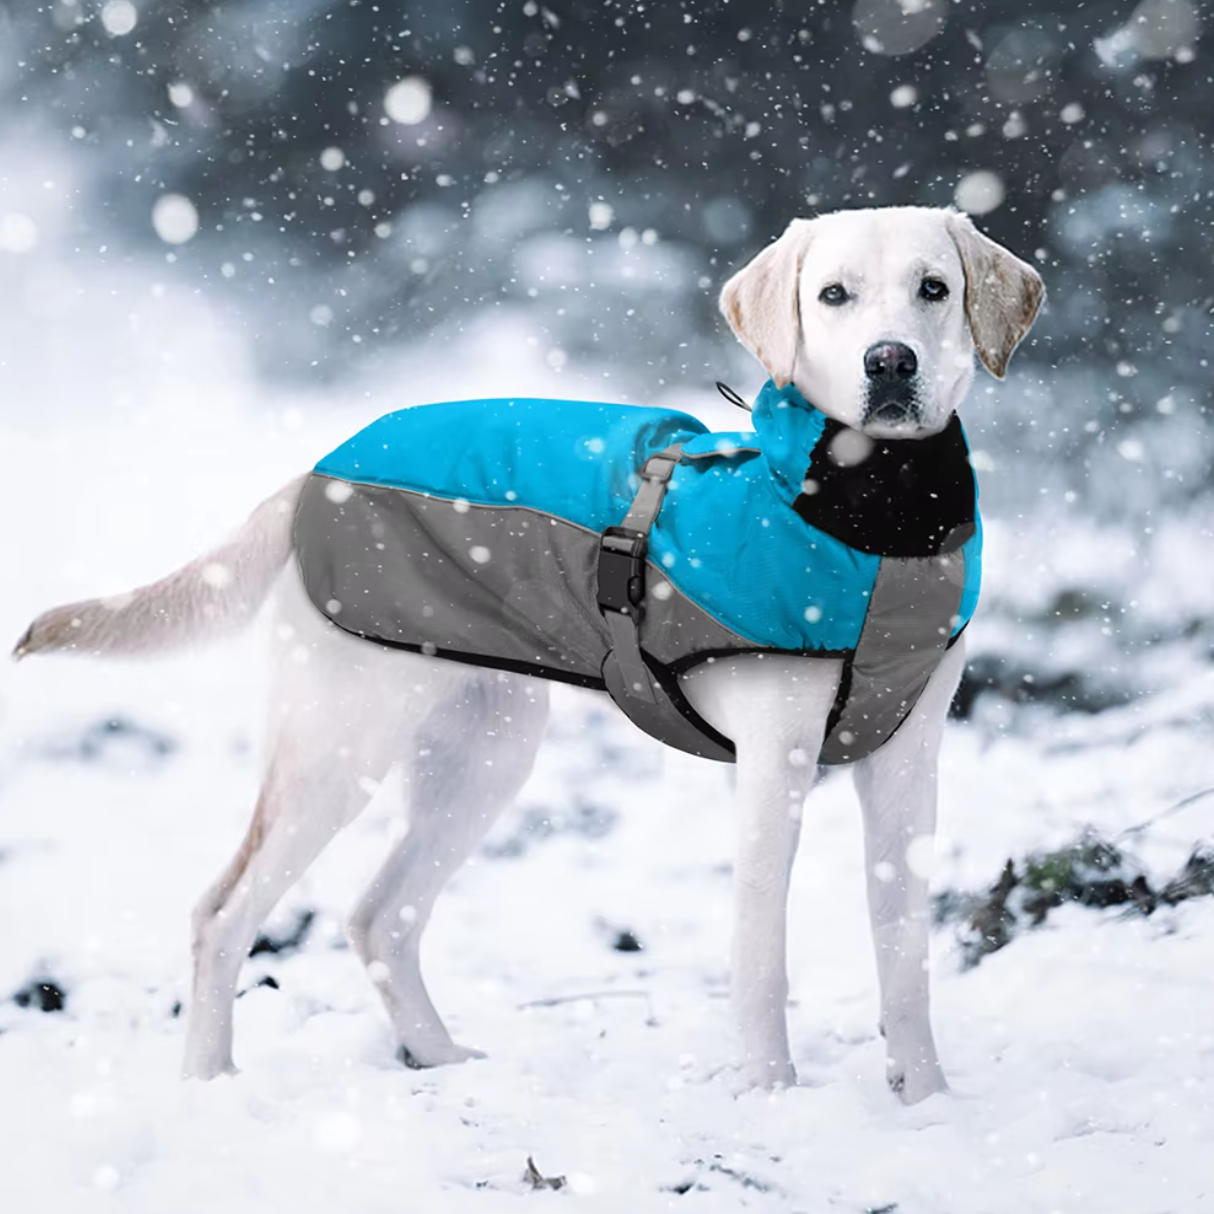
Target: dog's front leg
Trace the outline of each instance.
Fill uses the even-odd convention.
[[[803,804],[812,784],[814,750],[796,745],[799,740],[778,736],[740,740],[737,747],[739,828],[735,866],[735,931],[733,945],[732,995],[742,1044],[742,1079],[747,1087],[768,1087],[794,1084],[796,1077],[790,1055],[786,1016],[788,989],[786,962],[786,925],[789,878],[799,836]]]
[[[840,663],[765,656],[722,660],[693,674],[683,685],[698,710],[737,746],[738,839],[735,866],[735,929],[733,945],[732,995],[741,1037],[743,1083],[749,1087],[769,1087],[795,1083],[787,1032],[786,912],[790,873],[798,840],[803,804],[816,776],[816,761],[838,684]]]
[[[948,1088],[938,1058],[930,1019],[929,956],[929,876],[934,847],[937,799],[937,759],[945,718],[964,663],[964,642],[958,642],[944,657],[907,720],[886,744],[855,767],[855,782],[864,814],[869,909],[880,985],[881,1026],[887,1049],[887,1082],[908,1105]]]

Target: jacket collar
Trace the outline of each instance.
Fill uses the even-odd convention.
[[[770,378],[764,385],[755,401],[752,411],[752,421],[762,453],[768,465],[780,495],[790,506],[800,495],[813,454],[827,428],[827,417],[807,401],[792,383],[780,390]]]
[[[804,521],[862,551],[893,557],[923,557],[951,551],[975,534],[977,515],[976,487],[964,432],[955,413],[940,433],[917,439],[860,439],[860,449],[867,452],[858,462],[837,460],[839,437],[856,433],[819,411],[791,384],[781,389],[768,379],[755,401],[751,419],[776,492]]]

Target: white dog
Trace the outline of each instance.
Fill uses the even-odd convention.
[[[157,583],[119,597],[58,607],[37,618],[17,646],[16,657],[53,650],[92,654],[150,653],[230,632],[248,623],[268,596],[274,599],[276,648],[265,778],[244,843],[194,911],[194,979],[184,1063],[185,1075],[207,1079],[232,1069],[232,1016],[239,969],[264,918],[334,836],[364,809],[367,785],[401,760],[409,771],[410,829],[388,857],[351,917],[350,935],[385,1003],[405,1062],[426,1067],[468,1059],[477,1053],[452,1041],[427,993],[419,968],[419,943],[438,893],[527,780],[545,727],[548,689],[542,680],[387,648],[347,634],[325,619],[306,597],[292,554],[292,525],[302,478],[260,506],[231,542]],[[790,383],[828,417],[874,438],[917,438],[937,434],[949,423],[974,379],[973,354],[998,378],[1032,323],[1044,293],[1037,273],[953,212],[922,207],[843,212],[797,222],[725,284],[720,306],[731,327],[780,387]],[[702,717],[736,746],[739,813],[733,979],[745,1084],[771,1087],[795,1082],[786,1028],[786,901],[803,800],[810,791],[841,674],[839,659],[741,655],[695,667],[682,678],[683,693]],[[933,837],[935,823],[937,754],[946,714],[964,664],[964,639],[948,648],[902,727],[853,769],[865,821],[868,886],[890,1086],[909,1104],[946,1088],[929,1019],[927,882],[908,862],[908,844]]]

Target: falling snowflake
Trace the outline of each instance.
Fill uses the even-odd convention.
[[[137,24],[138,14],[134,4],[127,0],[108,0],[101,10],[101,22],[107,33],[114,37],[124,36],[132,32]]]
[[[1005,195],[1005,188],[1002,178],[997,174],[988,170],[978,170],[963,177],[956,187],[954,194],[955,202],[960,209],[971,215],[982,215],[997,209],[1003,202]]]
[[[411,76],[398,81],[387,90],[384,99],[384,109],[390,119],[397,123],[405,125],[415,125],[421,123],[429,116],[432,106],[432,91],[429,82],[422,77]]]
[[[152,212],[152,225],[157,235],[167,243],[177,245],[186,243],[194,237],[199,227],[198,211],[190,199],[181,194],[165,194],[156,200]]]

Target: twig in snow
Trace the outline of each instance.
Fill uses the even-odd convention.
[[[299,949],[305,942],[314,924],[316,914],[314,910],[308,909],[298,913],[294,925],[279,937],[265,932],[258,935],[248,954],[250,958],[265,954],[282,954]]]
[[[551,1177],[546,1177],[541,1174],[535,1164],[532,1157],[528,1156],[524,1173],[524,1180],[528,1182],[533,1190],[547,1189],[559,1190],[565,1187],[567,1183],[566,1177],[562,1175]]]
[[[649,992],[642,990],[626,989],[624,990],[596,991],[560,996],[554,996],[525,1002],[517,1005],[517,1010],[527,1010],[535,1008],[550,1008],[573,1003],[588,1001],[592,1002],[609,999],[625,999],[630,998],[643,999],[647,1006],[647,1024],[655,1026],[658,1022],[653,1011],[652,1001]]]
[[[1157,814],[1134,826],[1124,829],[1115,838],[1119,840],[1141,833],[1157,823],[1174,815],[1214,794],[1214,785],[1197,791],[1186,796]]]

